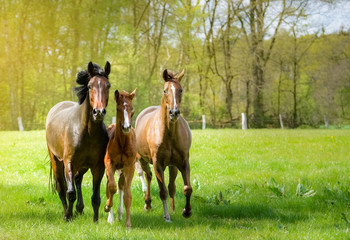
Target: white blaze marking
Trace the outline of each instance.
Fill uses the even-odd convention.
[[[127,104],[128,103],[124,102],[124,122],[123,126],[124,128],[128,128],[130,126],[128,114],[126,108],[127,110]]]
[[[171,88],[173,92],[174,102],[174,106],[173,110],[175,111],[176,101],[176,97],[175,90],[176,90],[173,84],[171,82]]]
[[[98,99],[101,104],[102,93],[101,82],[100,78],[98,81],[99,95]]]

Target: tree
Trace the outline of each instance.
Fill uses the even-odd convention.
[[[250,0],[248,4],[245,4],[242,0],[232,4],[236,17],[239,19],[240,25],[245,36],[247,44],[250,50],[251,58],[251,66],[254,95],[253,100],[253,126],[260,127],[264,126],[265,117],[264,114],[264,98],[263,93],[265,85],[265,78],[266,66],[269,60],[282,22],[290,15],[294,12],[293,7],[293,0],[290,0],[287,6],[286,0],[281,0],[281,7],[277,15],[271,16],[268,15],[268,11],[271,7],[271,0]],[[267,48],[264,47],[264,39],[269,35],[269,31],[272,32],[271,40]],[[268,17],[272,19],[267,23]]]

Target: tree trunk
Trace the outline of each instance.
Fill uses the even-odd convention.
[[[253,107],[254,112],[252,121],[253,121],[254,126],[259,128],[264,126],[264,100],[263,96],[264,82],[264,73],[263,69],[264,63],[264,54],[263,41],[264,33],[263,28],[264,24],[263,7],[263,0],[250,0],[250,13],[249,18],[251,34],[251,44],[252,66],[252,74],[254,90]]]

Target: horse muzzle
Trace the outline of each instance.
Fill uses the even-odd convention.
[[[99,108],[94,108],[92,112],[94,122],[95,121],[101,121],[103,120],[105,115],[106,115],[106,111],[105,108],[97,109]]]
[[[130,133],[131,129],[131,125],[126,126],[122,125],[122,131],[125,135],[126,134]]]
[[[180,115],[180,110],[178,109],[173,109],[169,110],[169,112],[170,120],[176,122],[174,121],[178,121],[177,120]]]

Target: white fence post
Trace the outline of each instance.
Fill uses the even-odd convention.
[[[23,123],[22,122],[22,118],[20,117],[18,117],[18,121],[19,131],[24,131]]]
[[[279,114],[279,118],[281,129],[284,129],[283,121],[282,116],[283,115]]]
[[[328,122],[327,117],[325,114],[324,117],[325,127],[327,130],[328,126]]]
[[[244,113],[242,113],[242,129],[245,130],[247,129],[247,121],[246,114]]]
[[[116,116],[112,117],[112,124],[115,124],[116,122],[116,117],[114,117]]]
[[[205,115],[202,115],[202,129],[203,131],[206,127],[206,122]]]

